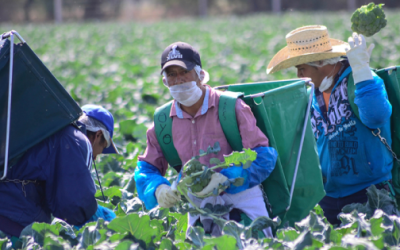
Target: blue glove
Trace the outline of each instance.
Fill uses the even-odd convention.
[[[135,180],[137,192],[140,199],[145,203],[146,209],[150,210],[158,205],[158,202],[154,193],[161,184],[171,185],[167,179],[163,177],[158,169],[154,166],[144,161],[138,161],[135,170],[134,178]]]
[[[96,221],[100,218],[102,218],[106,221],[110,221],[116,218],[116,214],[111,210],[102,206],[98,205],[98,208],[95,214],[89,219],[84,223],[81,225],[76,225],[73,227],[77,230],[78,230],[84,225],[87,223],[91,222]]]
[[[96,212],[87,222],[96,221],[100,218],[102,218],[106,221],[110,221],[116,218],[116,214],[111,210],[105,207],[98,205],[98,208]]]
[[[245,169],[242,167],[232,167],[225,169],[223,169],[220,173],[224,175],[230,179],[238,178],[239,177],[244,178],[244,185],[237,187],[231,184],[231,186],[224,191],[231,194],[235,194],[260,184],[270,175],[273,170],[275,166],[278,154],[274,148],[270,147],[257,147],[252,150],[257,151],[257,157],[256,159],[249,168]]]

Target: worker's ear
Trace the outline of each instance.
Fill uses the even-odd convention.
[[[100,142],[101,141],[103,136],[103,132],[100,130],[98,130],[95,134],[95,139],[94,137],[95,140],[93,141],[97,141]]]

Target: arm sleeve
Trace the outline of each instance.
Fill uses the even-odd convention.
[[[152,165],[144,161],[138,161],[134,176],[137,192],[140,199],[144,202],[147,209],[151,209],[158,205],[158,203],[155,196],[155,192],[158,186],[162,184],[170,185],[169,181],[161,175],[159,169]]]
[[[389,120],[392,113],[392,107],[388,99],[387,93],[382,79],[375,75],[373,80],[369,80],[361,82],[356,85],[355,96],[355,103],[358,107],[360,118],[363,124],[372,129],[380,128]]]
[[[244,178],[244,185],[237,187],[232,185],[224,191],[231,194],[235,194],[260,184],[269,177],[275,166],[278,154],[274,148],[270,147],[257,147],[252,150],[257,151],[257,157],[256,159],[249,168],[245,169],[242,167],[232,167],[225,169],[223,169],[220,173],[226,176],[230,179],[241,177]]]
[[[56,145],[54,154],[52,154],[54,165],[47,167],[48,177],[46,183],[46,200],[53,215],[73,225],[80,225],[87,221],[97,211],[97,203],[94,196],[96,189],[92,178],[89,169],[91,162],[92,152],[90,143],[83,134],[76,130],[68,130],[69,133],[62,135]]]
[[[139,156],[138,159],[140,161],[144,161],[157,168],[161,174],[163,176],[164,176],[168,167],[168,163],[163,154],[160,146],[156,137],[154,126],[154,123],[153,126],[148,129],[147,134],[147,146],[145,151],[144,154]]]

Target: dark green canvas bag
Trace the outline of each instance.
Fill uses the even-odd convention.
[[[392,175],[392,185],[395,193],[395,197],[398,205],[400,205],[400,164],[399,160],[396,160],[396,155],[398,159],[400,155],[400,66],[396,66],[390,67],[384,69],[374,70],[379,77],[383,79],[387,92],[389,101],[392,105],[391,126],[391,136],[392,142],[391,149],[395,155],[393,164]],[[355,115],[360,119],[357,105],[354,103],[355,97],[355,87],[353,78],[351,74],[349,75],[347,88],[348,90],[349,101],[352,109]],[[380,140],[377,136],[377,141]]]
[[[271,174],[262,184],[272,207],[271,217],[280,216],[283,226],[287,220],[291,225],[307,216],[309,211],[325,196],[316,145],[309,118],[307,122],[301,155],[299,155],[300,142],[309,99],[307,92],[306,82],[301,80],[283,81],[258,83],[236,84],[224,87],[227,91],[221,95],[219,106],[219,118],[226,137],[232,148],[237,151],[242,150],[242,144],[238,128],[231,125],[236,124],[235,105],[237,98],[241,98],[250,106],[257,121],[257,125],[268,138],[271,146],[278,150],[278,159],[274,170]],[[169,115],[172,102],[170,102],[156,110],[154,119],[156,135],[164,155],[171,166],[178,166],[182,165],[178,155],[174,154],[177,150],[173,147],[172,134],[172,120]],[[296,170],[297,156],[300,157],[294,189],[292,185]],[[171,125],[167,127],[165,119],[169,119]]]
[[[8,101],[10,69],[10,59],[12,54],[13,56],[12,85],[11,94],[11,117],[10,121],[8,162],[7,166],[10,167],[18,158],[23,153],[30,148],[74,121],[78,119],[82,111],[80,108],[63,87],[42,62],[30,48],[26,42],[21,38],[21,43],[13,45],[7,37],[13,38],[20,35],[13,31],[0,35],[0,40],[4,38],[0,46],[0,108],[1,112],[0,119],[0,179],[4,178],[5,146],[6,135],[8,116]],[[13,48],[13,54],[10,52]]]

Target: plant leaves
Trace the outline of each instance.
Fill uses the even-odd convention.
[[[269,227],[272,229],[276,228],[280,225],[281,221],[279,217],[275,217],[274,220],[264,216],[261,216],[252,221],[252,222],[249,226],[245,228],[245,231],[246,239],[253,238],[258,238],[258,232],[263,230]]]
[[[240,177],[234,179],[232,180],[233,181],[229,180],[231,183],[233,185],[237,187],[242,186],[244,183],[244,178]]]
[[[232,204],[228,205],[224,205],[218,204],[214,205],[210,203],[208,203],[201,209],[203,210],[209,214],[214,215],[218,217],[219,217],[225,214],[229,213],[230,209],[233,205]]]
[[[128,216],[116,218],[108,224],[108,228],[120,233],[128,232],[136,238],[144,241],[147,247],[152,241],[153,237],[157,236],[159,229],[155,228],[150,225],[150,215],[144,215],[140,216],[137,214],[129,214]]]
[[[206,153],[208,155],[212,153],[216,154],[220,153],[218,152],[221,151],[220,145],[219,142],[215,142],[213,147],[209,146],[208,147]]]
[[[225,223],[222,230],[222,234],[225,235],[229,235],[233,236],[236,240],[237,246],[239,248],[243,248],[243,243],[241,239],[241,236],[245,229],[244,226],[234,221],[229,221]]]
[[[196,247],[200,248],[204,247],[205,244],[203,240],[204,238],[204,229],[200,227],[191,227],[188,235],[190,240],[191,240]]]
[[[215,246],[218,249],[230,250],[234,250],[237,249],[236,244],[236,239],[233,237],[229,235],[222,235],[222,236],[214,238],[215,237],[211,238],[206,237],[204,238],[205,246],[203,249],[214,249]]]
[[[380,209],[387,214],[392,215],[390,214],[395,214],[400,217],[400,213],[396,208],[396,202],[390,197],[388,192],[384,189],[378,189],[374,186],[376,185],[371,185],[367,190],[368,201],[366,205],[370,207],[373,211],[377,209]]]
[[[221,164],[221,163],[220,159],[216,158],[211,158],[209,162],[210,162],[210,165],[217,165]]]
[[[245,150],[241,152],[237,152],[235,151],[228,155],[224,155],[224,160],[226,165],[230,165],[233,164],[236,166],[244,164],[249,161],[253,162],[256,158],[257,157],[257,153],[254,151],[250,149],[243,149]],[[244,167],[243,167],[244,169],[246,168]]]
[[[115,250],[132,250],[139,249],[139,244],[137,243],[135,243],[129,240],[125,240],[121,242],[115,247]]]

